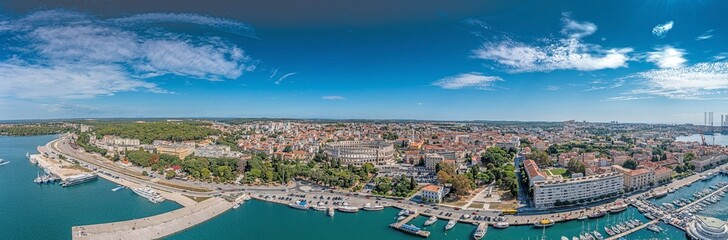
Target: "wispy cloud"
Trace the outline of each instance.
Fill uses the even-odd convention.
[[[662,24],[656,25],[657,26],[653,27],[652,32],[655,36],[660,37],[664,37],[667,33],[669,31],[673,28],[674,23],[673,21],[669,21],[667,22]]]
[[[697,41],[710,39],[711,38],[713,37],[712,32],[715,30],[711,29],[709,30],[708,30],[704,33],[700,35],[697,37],[696,38]]]
[[[654,97],[648,96],[635,96],[629,95],[631,96],[617,96],[608,98],[605,100],[602,101],[629,101],[633,100],[650,99]]]
[[[582,22],[576,21],[570,18],[570,13],[563,13],[562,22],[563,26],[561,32],[563,34],[571,38],[580,38],[588,36],[592,34],[597,31],[597,26],[590,22]]]
[[[270,74],[269,79],[271,79],[277,74],[278,70],[278,68],[273,69],[271,72],[271,76]]]
[[[493,61],[508,68],[511,72],[547,72],[555,70],[571,70],[588,71],[626,67],[630,58],[628,54],[634,50],[630,48],[614,48],[604,49],[600,45],[584,43],[581,38],[592,34],[597,30],[597,26],[592,23],[574,21],[565,14],[562,20],[563,26],[561,33],[567,38],[555,39],[546,39],[545,45],[531,45],[509,39],[493,42],[485,42],[480,48],[473,50],[473,57],[479,59]]]
[[[226,31],[236,34],[249,35],[253,33],[254,29],[249,25],[236,21],[220,18],[188,13],[144,13],[120,18],[110,19],[109,22],[121,25],[153,24],[162,23],[173,23],[178,24],[183,23],[209,27]]]
[[[651,70],[635,74],[629,77],[642,81],[642,86],[626,93],[627,95],[637,97],[656,96],[665,97],[673,99],[687,99],[691,100],[714,99],[728,99],[728,62],[704,62],[680,68],[671,68]]]
[[[243,73],[255,70],[255,61],[240,48],[217,37],[202,37],[168,31],[158,28],[141,31],[132,25],[146,23],[192,23],[212,28],[247,29],[247,25],[229,20],[213,18],[191,14],[145,14],[124,18],[106,20],[74,11],[51,10],[35,12],[19,18],[5,20],[0,25],[0,38],[7,42],[2,47],[15,58],[0,61],[4,82],[23,83],[18,85],[52,87],[51,82],[65,87],[60,91],[45,94],[44,97],[73,98],[88,98],[96,96],[111,95],[116,92],[143,90],[158,92],[164,92],[156,84],[148,82],[147,78],[164,75],[174,75],[214,81],[239,78]],[[31,87],[14,87],[18,92],[10,93],[4,92],[0,94],[14,96],[20,98],[37,98],[43,96]],[[20,74],[28,71],[29,75]]]
[[[322,96],[321,98],[325,100],[345,100],[345,97],[341,96],[334,95],[331,95],[327,96]]]
[[[439,87],[446,89],[454,89],[473,88],[481,90],[489,90],[492,86],[494,81],[502,81],[501,77],[493,76],[487,76],[477,72],[472,72],[468,73],[465,73],[454,76],[444,78],[437,81],[432,84]]]
[[[721,61],[727,59],[728,59],[728,52],[722,52],[712,57],[713,61]]]
[[[117,67],[100,65],[94,66],[67,65],[61,66],[44,66],[21,63],[0,63],[0,97],[12,97],[24,99],[45,99],[49,98],[76,99],[90,98],[98,96],[108,96],[119,92],[140,90],[161,93],[165,92],[155,84],[129,78],[123,70]]]
[[[666,46],[664,47],[658,48],[651,52],[647,53],[647,61],[654,63],[661,68],[678,68],[683,67],[687,60],[684,58],[685,52],[683,49],[677,49],[670,46]]]
[[[280,84],[283,80],[289,77],[298,74],[295,72],[290,72],[292,73],[288,73],[282,76],[277,80],[275,82],[276,85]]]
[[[559,86],[555,86],[551,85],[552,86],[548,86],[547,85],[546,90],[551,91],[555,91],[560,90],[560,87]]]

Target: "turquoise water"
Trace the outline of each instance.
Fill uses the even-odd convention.
[[[239,209],[232,210],[198,226],[169,237],[169,239],[204,239],[212,236],[216,239],[248,239],[252,240],[263,239],[279,240],[289,239],[293,236],[298,239],[422,239],[389,228],[388,225],[396,220],[397,209],[391,208],[376,212],[367,212],[363,211],[353,214],[342,213],[338,212],[333,218],[327,216],[324,212],[295,210],[283,205],[255,200],[251,200],[242,205]],[[474,225],[460,223],[454,228],[449,231],[443,231],[447,221],[440,220],[433,225],[423,228],[431,232],[429,239],[472,239],[472,234],[475,229]],[[485,239],[541,239],[542,229],[536,229],[530,226],[514,226],[504,230],[489,228]],[[562,222],[545,230],[546,239],[560,239],[561,235],[570,237],[578,234],[582,227],[596,229],[597,220]],[[631,208],[623,212],[599,219],[599,228],[603,235],[608,236],[601,230],[606,222],[613,222],[617,219],[631,217],[647,221],[636,209]],[[679,230],[673,229],[677,232],[671,231],[658,235],[648,231],[635,233],[627,239],[648,239],[658,237],[662,239],[685,239]],[[409,223],[422,227],[427,217],[418,217]]]
[[[63,188],[58,185],[37,185],[33,181],[40,169],[28,161],[25,156],[26,152],[37,153],[36,146],[45,144],[54,138],[54,136],[16,137],[0,136],[0,157],[11,162],[0,167],[0,227],[0,239],[71,239],[71,226],[111,222],[146,217],[174,210],[182,207],[170,200],[160,204],[154,204],[126,189],[114,192],[110,191],[116,184],[100,179],[96,181],[67,188]]]

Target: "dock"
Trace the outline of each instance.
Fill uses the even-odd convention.
[[[395,223],[393,223],[389,225],[390,227],[401,231],[410,234],[426,238],[429,237],[430,233],[429,231],[422,230],[417,227],[415,227],[411,225],[407,225],[408,222],[419,216],[419,213],[415,212],[415,213],[411,214],[404,219]]]
[[[622,232],[618,234],[616,234],[607,238],[604,239],[608,240],[615,240],[633,233],[642,229],[650,225],[651,224],[655,224],[660,220],[656,219],[654,220],[653,220],[644,224],[639,225],[624,232]]]
[[[125,221],[72,227],[72,239],[76,240],[99,239],[160,239],[188,228],[208,220],[232,208],[234,204],[221,198],[216,197],[205,200],[192,206],[186,207],[166,213],[144,218]]]

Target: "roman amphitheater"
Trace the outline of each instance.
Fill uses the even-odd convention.
[[[343,165],[361,166],[366,163],[371,163],[375,165],[382,165],[387,163],[393,161],[394,151],[393,144],[380,140],[378,141],[343,141],[328,143],[325,146],[324,151],[329,157],[340,160]]]

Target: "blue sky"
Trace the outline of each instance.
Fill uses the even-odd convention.
[[[705,110],[728,115],[728,29],[725,25],[726,1],[454,1],[348,2],[317,0],[303,7],[298,2],[272,4],[256,0],[248,2],[222,1],[211,6],[183,0],[177,5],[145,4],[141,1],[111,1],[108,5],[68,3],[64,1],[10,1],[0,4],[0,119],[131,117],[262,117],[463,120],[571,120],[670,123],[701,123]]]

